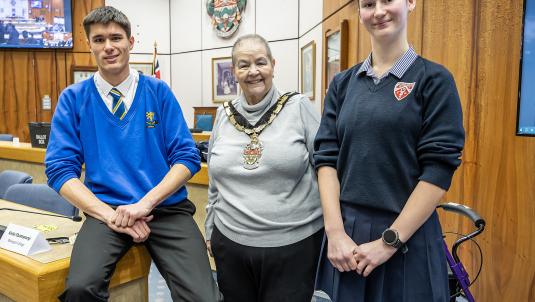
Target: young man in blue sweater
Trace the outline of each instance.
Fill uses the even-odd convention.
[[[163,81],[141,75],[129,67],[129,53],[134,44],[130,23],[124,14],[112,7],[102,7],[94,10],[85,17],[83,22],[90,49],[97,63],[98,71],[94,77],[68,87],[61,94],[52,122],[52,130],[45,160],[49,185],[85,213],[86,218],[73,249],[65,291],[59,298],[63,301],[107,301],[109,283],[117,262],[134,243],[144,243],[169,287],[174,301],[218,301],[220,294],[212,277],[203,238],[192,217],[196,208],[187,198],[185,184],[200,168],[200,159],[176,98]],[[85,164],[85,183],[79,180],[82,164]]]

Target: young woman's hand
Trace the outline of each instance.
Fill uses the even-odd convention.
[[[374,241],[363,244],[357,247],[354,257],[358,264],[356,268],[357,273],[362,275],[362,276],[366,277],[377,267],[384,263],[393,256],[397,249],[387,245],[381,240],[383,239],[379,239]]]
[[[341,272],[348,272],[356,269],[357,263],[354,254],[358,247],[356,243],[342,230],[334,233],[327,234],[328,240],[328,245],[327,256],[332,265]]]

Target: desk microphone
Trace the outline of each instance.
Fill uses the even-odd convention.
[[[11,211],[21,212],[33,214],[48,216],[63,218],[70,219],[75,222],[79,222],[82,221],[82,217],[75,215],[77,216],[69,216],[53,214],[39,212],[35,212],[31,211],[17,209],[11,208],[0,208],[0,211],[4,210]]]

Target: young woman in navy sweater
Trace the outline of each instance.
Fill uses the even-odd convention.
[[[335,76],[328,89],[322,121],[315,142],[315,160],[324,215],[326,237],[319,266],[316,287],[324,291],[335,301],[449,301],[447,270],[442,244],[441,230],[435,208],[450,185],[453,173],[459,164],[464,141],[461,105],[452,75],[442,66],[419,57],[409,45],[407,39],[407,18],[416,5],[416,0],[358,0],[359,18],[371,36],[372,52],[365,61]]]

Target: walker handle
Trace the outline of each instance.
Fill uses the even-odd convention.
[[[441,204],[437,206],[437,208],[441,208],[447,211],[454,212],[465,216],[472,220],[476,228],[484,228],[485,224],[485,220],[477,213],[472,209],[464,205],[459,204],[451,202]]]

